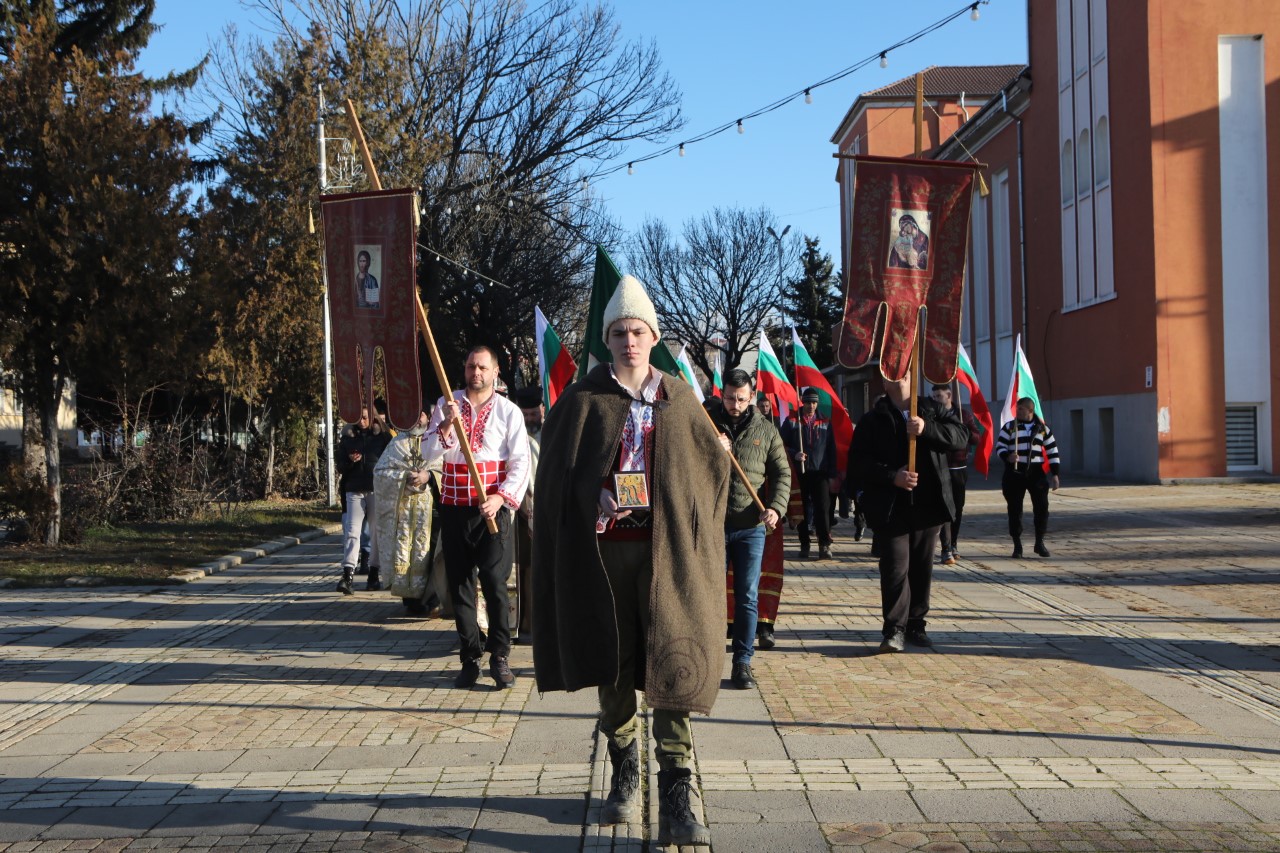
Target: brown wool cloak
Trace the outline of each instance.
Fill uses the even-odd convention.
[[[546,418],[535,490],[539,501],[534,521],[533,564],[534,664],[539,691],[570,690],[616,684],[619,672],[617,627],[610,588],[595,534],[599,492],[614,463],[631,400],[612,377],[608,365],[599,365],[562,394]],[[709,714],[718,691],[724,646],[724,525],[730,470],[728,458],[689,386],[664,374],[661,385],[668,404],[656,409],[651,481],[653,576],[650,599],[651,627],[646,643],[644,664],[635,668],[650,707]]]

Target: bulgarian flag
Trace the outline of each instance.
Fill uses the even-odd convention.
[[[1020,398],[1029,398],[1033,401],[1035,414],[1041,421],[1045,420],[1039,396],[1025,355],[1021,346],[1021,334],[1016,339],[1012,374],[1003,408],[1000,414],[1000,422],[1002,427],[1009,422],[1016,419],[1016,404]],[[1047,453],[1043,461],[1044,471],[1048,472],[1050,468]]]
[[[788,411],[799,408],[799,400],[796,391],[787,378],[783,367],[773,350],[762,328],[760,333],[756,380],[758,390],[771,399],[776,416],[785,417]],[[784,404],[790,409],[783,409]]]
[[[548,410],[552,407],[566,387],[574,380],[577,367],[574,361],[562,344],[561,340],[539,307],[535,305],[535,337],[541,382],[543,391],[543,401]]]
[[[721,353],[717,352],[713,368],[712,384],[711,393],[713,397],[723,397],[723,380],[721,366]]]
[[[682,346],[676,360],[679,373],[677,375],[685,379],[691,387],[700,403],[705,402],[705,397],[699,383],[696,378],[692,365],[687,354],[687,347]]]
[[[582,354],[578,367],[578,379],[584,378],[589,370],[598,364],[612,362],[612,356],[604,340],[603,316],[622,276],[603,247],[598,245],[592,289]],[[651,350],[650,363],[659,370],[675,376],[681,375],[674,358],[667,347],[660,343]]]
[[[843,476],[847,467],[848,453],[854,431],[854,426],[846,409],[840,401],[831,385],[810,356],[793,326],[792,337],[796,383],[797,387],[808,387],[817,390],[819,394],[818,413],[832,424],[837,456],[837,467]]]
[[[989,461],[994,439],[992,414],[980,388],[973,365],[962,343],[958,344],[958,358],[956,380],[969,391],[971,409],[975,417],[985,427],[985,433],[981,437],[974,463],[976,470],[987,477],[989,470]]]

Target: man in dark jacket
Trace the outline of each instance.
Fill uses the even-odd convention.
[[[725,523],[726,556],[733,569],[734,618],[732,640],[732,684],[739,689],[749,689],[755,685],[751,669],[757,625],[759,584],[766,536],[775,528],[786,510],[790,494],[791,473],[780,435],[769,419],[755,411],[752,404],[755,393],[751,375],[740,369],[733,369],[724,376],[723,405],[716,408],[713,417],[718,428],[731,439],[735,456],[760,497],[769,501],[768,508],[762,513],[744,484],[738,478],[732,479]]]
[[[375,449],[368,410],[362,407],[360,420],[345,429],[340,440],[335,461],[342,480],[344,499],[343,527],[344,547],[342,562],[342,577],[337,586],[337,591],[347,595],[353,594],[352,585],[356,567],[360,554],[360,542],[366,519],[373,518],[373,472],[381,447]],[[376,551],[376,544],[371,541],[371,552]]]
[[[787,420],[782,429],[782,437],[789,457],[795,461],[799,476],[804,509],[804,518],[797,531],[801,542],[800,559],[809,559],[812,533],[816,528],[820,560],[831,559],[830,507],[832,482],[836,479],[838,473],[833,429],[830,422],[817,412],[820,394],[816,389],[808,388],[801,395],[801,411]]]
[[[907,641],[924,648],[933,645],[925,630],[929,603],[934,551],[941,525],[951,522],[954,512],[947,454],[967,447],[969,432],[953,411],[946,411],[932,399],[920,397],[916,417],[909,415],[909,378],[885,382],[886,392],[858,422],[851,447],[852,474],[863,491],[861,506],[875,534],[879,550],[883,618],[881,652],[902,652]],[[907,470],[909,435],[917,437],[916,473]]]

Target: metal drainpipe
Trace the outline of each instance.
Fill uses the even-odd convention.
[[[1022,317],[1021,336],[1026,337],[1029,324],[1028,319],[1027,288],[1027,265],[1025,243],[1025,233],[1026,229],[1023,175],[1024,150],[1023,145],[1023,121],[1009,111],[1006,91],[1001,90],[1002,108],[1006,115],[1016,124],[1017,134],[1017,163],[1020,259],[1020,282]]]

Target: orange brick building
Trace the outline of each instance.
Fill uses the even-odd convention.
[[[1068,472],[1145,482],[1273,474],[1280,445],[1280,322],[1280,258],[1271,257],[1280,240],[1280,69],[1280,51],[1266,46],[1280,36],[1280,4],[1271,0],[1036,0],[1028,3],[1029,66],[929,69],[925,71],[926,157],[983,161],[991,195],[975,199],[971,231],[969,283],[963,336],[988,399],[1002,401],[1009,379],[1014,337],[1020,333]],[[841,152],[908,156],[915,150],[912,110],[879,108],[878,91],[861,95],[833,138]],[[954,128],[956,86],[985,81],[991,95]],[[850,208],[852,187],[843,168],[838,174],[843,212]],[[915,89],[914,77],[887,88]]]

